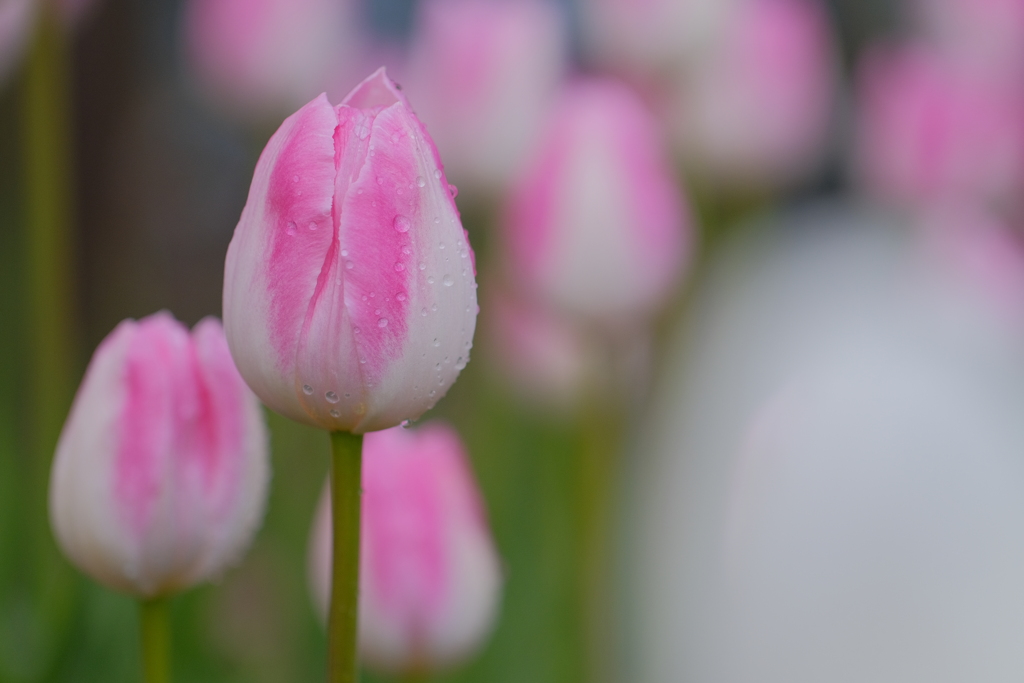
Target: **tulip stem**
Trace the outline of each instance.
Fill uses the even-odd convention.
[[[170,683],[170,632],[168,616],[168,599],[164,596],[140,601],[140,629],[143,677],[144,683]]]
[[[358,678],[357,648],[359,568],[361,494],[361,466],[363,437],[345,432],[331,432],[332,453],[331,474],[332,527],[333,532],[332,543],[333,553],[330,603],[328,617],[328,683],[355,683]]]

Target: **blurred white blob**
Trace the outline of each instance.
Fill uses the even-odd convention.
[[[614,69],[644,73],[672,70],[697,57],[714,41],[728,20],[737,0],[580,0],[580,10],[585,42],[588,52],[599,62]]]
[[[693,69],[674,81],[669,124],[689,168],[718,186],[776,187],[794,182],[814,170],[823,153],[837,93],[837,50],[825,9],[815,0],[742,0],[736,8],[713,49]]]
[[[720,260],[674,346],[678,351],[651,415],[634,475],[629,538],[637,634],[630,680],[646,683],[860,683],[864,681],[950,683],[1018,681],[1024,666],[1024,426],[1024,337],[987,305],[986,294],[932,248],[921,249],[921,231],[904,230],[879,215],[831,207],[815,210],[735,246]]]
[[[565,72],[567,50],[564,21],[558,7],[550,0],[428,0],[421,5],[403,83],[416,111],[431,133],[446,164],[446,174],[463,190],[498,193],[519,169]]]
[[[37,8],[35,0],[0,0],[0,85],[19,62],[30,38]]]

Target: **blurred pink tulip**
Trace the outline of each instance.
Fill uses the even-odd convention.
[[[962,201],[992,201],[1014,197],[1024,181],[1024,107],[1018,90],[1006,88],[996,82],[977,78],[974,72],[957,68],[934,54],[918,47],[892,52],[877,51],[867,57],[859,73],[858,170],[866,187],[883,198],[919,205],[938,199]]]
[[[566,85],[535,150],[535,155],[511,194],[506,220],[509,270],[520,290],[555,309],[604,322],[648,314],[662,303],[680,276],[688,256],[690,233],[686,206],[663,149],[656,121],[632,90],[613,80],[589,79]]]
[[[580,8],[586,46],[597,60],[609,66],[630,71],[670,70],[685,61],[697,58],[712,44],[728,20],[738,0],[582,0]]]
[[[364,445],[359,636],[361,658],[370,666],[392,672],[415,672],[451,665],[471,655],[489,633],[497,613],[501,584],[499,561],[488,528],[482,504],[459,437],[450,427],[435,423],[412,431],[398,428],[366,435]],[[325,611],[329,592],[331,529],[329,488],[325,487],[317,512],[310,544],[310,582],[317,604]]]
[[[37,3],[33,0],[0,0],[0,84],[17,64],[21,57],[30,38],[37,9]]]
[[[360,433],[388,428],[421,415],[442,397],[468,361],[477,313],[474,259],[434,144],[393,82],[379,69],[335,108],[321,95],[287,119],[270,140],[257,165],[249,197],[227,253],[223,305],[227,337],[242,376],[269,407],[293,419],[327,429]]]
[[[1024,0],[914,0],[912,6],[916,21],[925,37],[945,54],[960,63],[980,70],[992,76],[1019,80],[1024,70]]]
[[[494,191],[501,189],[523,161],[523,153],[533,138],[564,71],[566,49],[562,16],[550,0],[429,0],[420,8],[420,20],[411,50],[408,76],[403,82],[445,158],[448,174],[464,188]]]
[[[744,0],[737,8],[722,37],[706,60],[680,81],[675,110],[675,126],[687,163],[719,184],[773,186],[783,185],[806,174],[821,157],[837,90],[836,52],[825,10],[813,0]]]
[[[253,120],[276,118],[289,112],[331,86],[338,70],[354,59],[357,37],[355,8],[349,0],[190,0],[185,7],[184,27],[185,49],[197,78],[206,95],[232,113]]]
[[[234,367],[219,321],[206,318],[191,332],[165,312],[141,320],[122,322],[97,349],[73,405],[58,444],[50,481],[50,517],[58,543],[72,562],[102,584],[143,598],[175,592],[219,574],[246,550],[262,518],[269,477],[268,445],[262,410]]]

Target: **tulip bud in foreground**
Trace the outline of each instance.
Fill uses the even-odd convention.
[[[474,259],[434,144],[400,91],[381,69],[361,84],[336,108],[321,95],[287,119],[272,137],[257,164],[250,193],[227,253],[223,302],[226,336],[241,374],[265,404],[294,420],[326,429],[359,433],[384,429],[421,415],[442,397],[468,361],[477,312]]]
[[[454,664],[472,654],[490,631],[497,612],[501,582],[499,562],[488,528],[483,506],[461,442],[452,428],[436,423],[413,430],[398,428],[366,435],[364,443],[359,631],[360,655],[369,666],[392,672],[416,672]],[[325,487],[314,524],[310,547],[310,573],[312,590],[318,606],[327,607],[330,580],[331,528],[329,488]]]
[[[51,474],[50,518],[59,546],[76,566],[104,585],[145,599],[169,594],[215,576],[239,558],[249,544],[263,515],[269,477],[268,441],[261,408],[234,367],[219,321],[207,318],[191,332],[165,312],[138,321],[124,321],[101,343],[92,359],[59,440]]]
[[[684,201],[664,153],[656,121],[634,93],[617,81],[592,79],[569,84],[560,96],[532,162],[512,192],[505,224],[512,281],[524,292],[551,307],[594,320],[607,321],[646,315],[661,305],[680,275],[688,255],[689,228]]]

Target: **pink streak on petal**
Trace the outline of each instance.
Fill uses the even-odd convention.
[[[309,285],[311,273],[320,273],[333,243],[332,210],[335,175],[335,155],[333,135],[338,124],[336,114],[323,94],[294,114],[292,127],[273,168],[267,192],[266,220],[270,223],[269,251],[267,281],[270,297],[270,340],[278,353],[278,366],[285,370],[294,363],[299,334],[313,291]]]
[[[144,537],[155,513],[154,507],[159,499],[168,458],[177,455],[169,445],[174,443],[182,412],[181,398],[190,394],[192,377],[188,371],[189,355],[189,341],[186,329],[167,314],[157,314],[137,324],[126,356],[124,372],[125,400],[118,426],[120,447],[116,460],[114,476],[114,493],[121,516],[127,528],[139,539]]]

